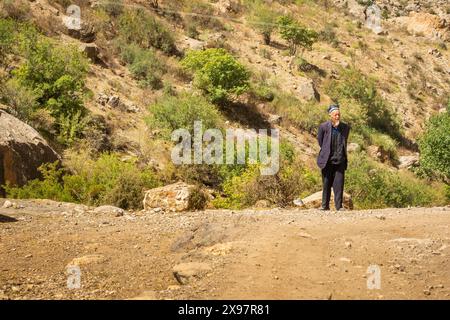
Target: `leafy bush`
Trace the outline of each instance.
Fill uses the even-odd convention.
[[[194,121],[202,120],[203,129],[214,128],[222,128],[222,121],[221,116],[217,108],[201,96],[195,96],[187,93],[183,93],[178,96],[164,96],[157,102],[149,107],[151,115],[145,118],[148,125],[152,128],[157,128],[162,130],[163,138],[170,139],[171,132],[177,129],[184,128],[189,130],[193,134]]]
[[[29,182],[24,187],[6,186],[5,189],[9,197],[16,198],[45,198],[60,201],[67,201],[97,206],[106,204],[118,206],[124,209],[135,208],[142,208],[143,190],[158,186],[158,182],[151,171],[147,169],[140,169],[132,162],[122,162],[116,154],[103,154],[96,160],[90,158],[86,152],[70,154],[67,159],[67,168],[60,168],[58,162],[42,165],[39,169],[43,176],[42,180],[37,179]]]
[[[420,156],[421,157],[420,164],[422,167],[436,173],[445,179],[450,183],[450,106],[450,101],[449,101],[446,113],[444,113],[432,116],[429,120],[426,126],[426,130],[419,140]]]
[[[10,53],[13,47],[14,41],[14,34],[16,26],[14,22],[12,20],[8,19],[0,19],[0,66],[5,64],[6,60],[6,56]]]
[[[386,169],[370,160],[362,153],[351,153],[349,159],[349,168],[352,168],[346,174],[346,191],[352,195],[353,200],[356,209],[417,206],[439,205],[445,202],[443,190],[439,189],[432,185],[428,185],[425,181],[417,179],[410,173],[396,173]]]
[[[143,87],[150,87],[153,89],[158,89],[162,88],[163,84],[161,79],[162,75],[165,71],[164,67],[161,63],[155,52],[151,49],[143,49],[135,44],[131,44],[129,45],[125,45],[121,50],[121,57],[128,65],[128,67],[134,78],[138,80]]]
[[[208,194],[199,186],[197,185],[191,190],[191,194],[188,200],[188,208],[191,210],[202,210],[205,208],[209,198]]]
[[[280,169],[277,174],[269,176],[264,176],[260,175],[259,164],[248,164],[242,167],[237,167],[231,170],[225,166],[221,169],[227,172],[223,177],[222,189],[223,195],[216,198],[211,203],[216,207],[221,208],[240,209],[245,207],[254,205],[258,200],[267,200],[270,204],[278,206],[287,206],[291,205],[294,199],[308,195],[316,190],[320,178],[316,172],[312,172],[304,166],[300,160],[296,158],[293,147],[287,143],[280,144]]]
[[[289,43],[290,51],[290,55],[295,55],[299,46],[302,48],[302,57],[304,50],[311,50],[312,46],[316,41],[318,37],[317,32],[311,29],[302,26],[290,16],[280,16],[277,21],[279,26],[279,30],[281,37]]]
[[[163,23],[158,21],[154,16],[147,14],[143,9],[136,9],[134,10],[127,10],[119,17],[119,37],[126,43],[131,44],[135,44],[145,49],[152,47],[162,50],[165,54],[175,54],[177,50],[176,49],[175,42],[172,33]]]
[[[1,100],[4,104],[8,106],[8,112],[26,123],[31,124],[32,115],[36,111],[38,107],[37,98],[31,89],[23,86],[15,79],[11,79],[5,83],[0,85],[0,90]]]
[[[84,86],[84,81],[88,68],[88,63],[86,57],[74,46],[58,46],[49,39],[42,37],[34,31],[28,31],[21,34],[20,42],[21,44],[21,51],[26,60],[19,68],[13,71],[14,76],[20,84],[31,89],[36,97],[40,107],[49,109],[55,117],[72,115],[79,111],[84,109],[81,93]]]
[[[205,92],[211,97],[213,101],[218,102],[228,99],[233,95],[237,96],[243,93],[249,89],[249,79],[250,75],[249,71],[232,56],[223,49],[217,49],[214,48],[200,51],[189,51],[186,56],[182,61],[182,66],[194,73],[194,85]]]
[[[12,198],[27,199],[25,198],[40,199],[47,199],[70,202],[74,201],[70,194],[66,192],[61,182],[64,174],[64,169],[61,168],[59,161],[52,163],[42,164],[38,169],[42,176],[42,180],[37,179],[29,181],[24,187],[18,187],[7,184],[4,187],[8,197]]]
[[[249,24],[263,36],[264,43],[268,45],[271,41],[271,37],[272,33],[276,30],[277,26],[277,19],[280,14],[277,13],[265,3],[261,2],[256,2],[252,7],[251,13],[249,19]]]

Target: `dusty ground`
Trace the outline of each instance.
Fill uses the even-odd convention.
[[[0,209],[0,299],[125,299],[137,297],[151,299],[390,299],[450,299],[450,207],[371,210],[340,213],[321,213],[317,210],[248,210],[235,212],[223,210],[175,214],[131,212],[117,218],[114,214],[94,214],[79,206],[48,201],[15,201],[19,208]],[[209,272],[188,279],[186,284],[179,284],[172,271],[174,266],[188,262],[199,262],[211,268]],[[73,264],[73,258],[78,258],[81,275],[81,289],[67,289],[67,264]],[[367,268],[371,265],[378,265],[381,271],[381,290],[368,290],[367,285]]]

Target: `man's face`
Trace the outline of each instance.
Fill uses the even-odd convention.
[[[338,110],[334,110],[330,115],[331,120],[334,122],[338,122],[340,119],[340,111]]]

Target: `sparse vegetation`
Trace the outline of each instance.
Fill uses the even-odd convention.
[[[163,87],[162,76],[165,71],[164,65],[161,62],[161,60],[153,49],[143,49],[135,44],[131,44],[127,45],[121,46],[121,57],[128,65],[130,71],[134,78],[136,78],[143,87],[149,87],[153,89],[160,89]]]
[[[126,43],[130,44],[134,43],[144,49],[147,49],[152,47],[160,50],[167,54],[175,54],[177,50],[176,49],[175,42],[172,34],[166,26],[161,22],[157,20],[154,16],[147,13],[139,7],[138,9],[126,10],[119,18],[119,38]]]
[[[266,45],[270,44],[271,40],[272,33],[277,30],[277,19],[279,14],[276,12],[264,2],[255,2],[251,7],[251,13],[249,19],[249,24],[262,35],[264,42]]]

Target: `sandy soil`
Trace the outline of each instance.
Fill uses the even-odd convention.
[[[123,215],[93,213],[87,207],[44,200],[10,200],[17,204],[15,208],[0,208],[0,299],[297,299],[450,299],[450,207],[370,210],[338,213],[334,212],[322,213],[317,210],[280,209],[235,211],[215,210],[174,214],[127,212]],[[81,272],[79,289],[67,288],[68,265],[77,265]],[[381,289],[368,289],[367,280],[372,276],[366,272],[370,265],[377,265],[380,271]],[[189,269],[182,285],[174,275],[173,268],[181,264]],[[6,199],[0,199],[1,206]]]

